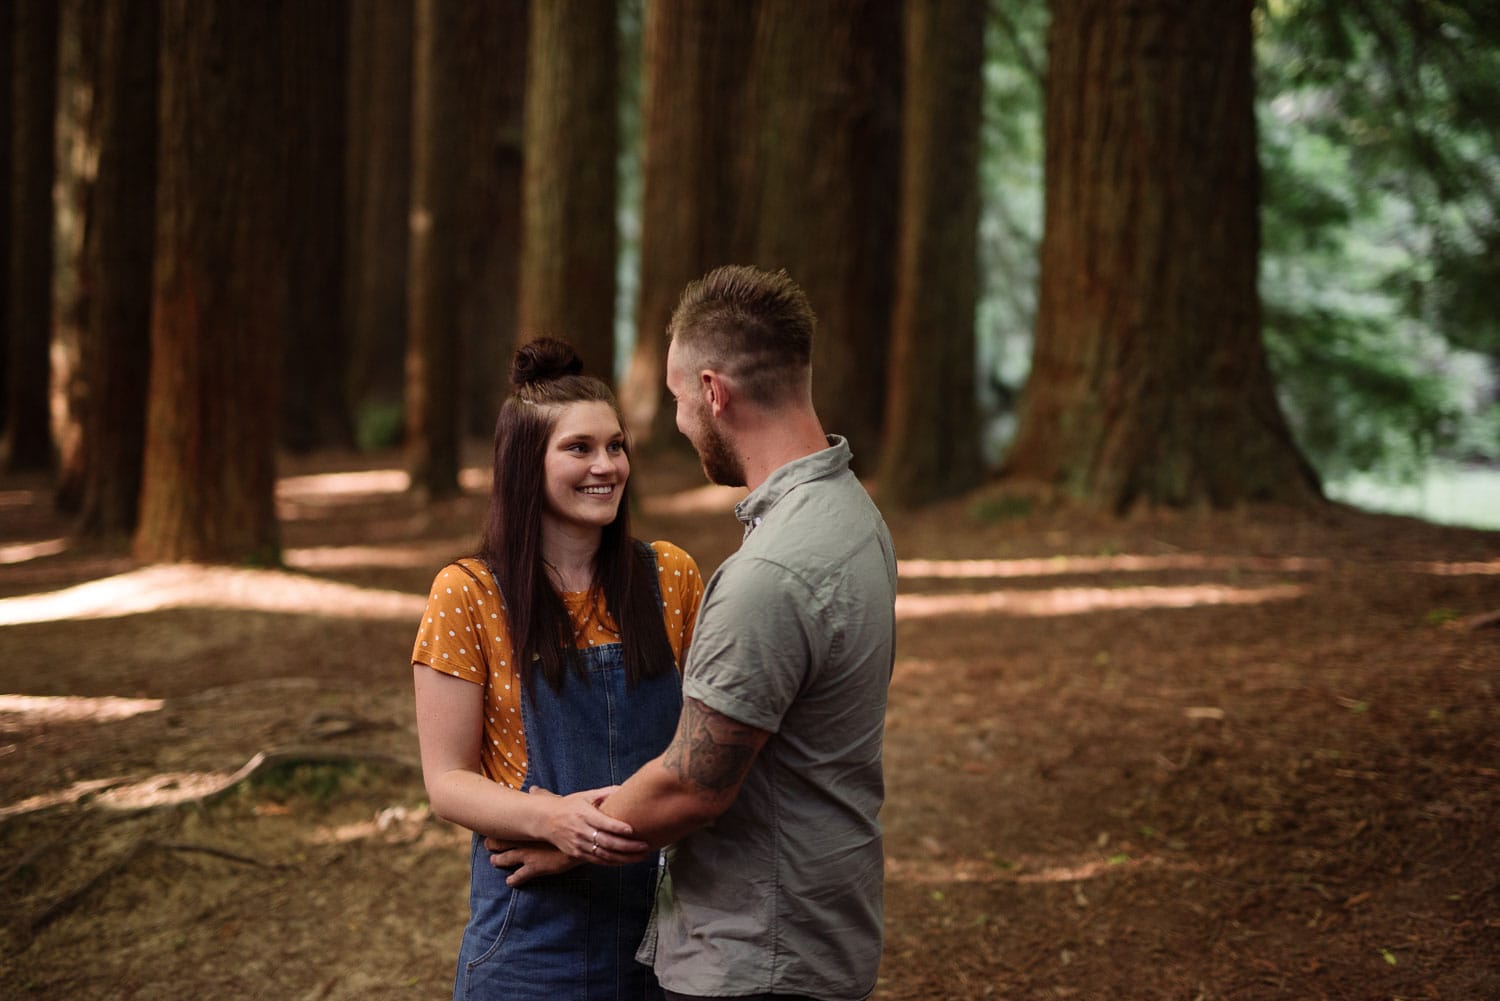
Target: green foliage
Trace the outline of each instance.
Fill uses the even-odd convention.
[[[1500,21],[1477,3],[1346,5],[1327,0],[1288,0],[1264,4],[1260,13],[1260,147],[1264,173],[1262,285],[1267,349],[1281,395],[1304,450],[1329,480],[1368,470],[1411,479],[1435,454],[1491,460],[1500,455],[1500,426],[1493,401],[1500,348],[1500,298],[1493,296],[1500,232],[1500,153],[1494,140],[1500,121]]]
[[[240,789],[244,794],[282,804],[295,800],[309,800],[320,805],[330,802],[351,786],[356,787],[367,779],[367,770],[364,765],[354,762],[289,762],[259,771]]]
[[[355,435],[358,448],[363,451],[378,451],[395,447],[402,443],[404,428],[404,406],[399,402],[373,402],[362,406],[357,410]]]

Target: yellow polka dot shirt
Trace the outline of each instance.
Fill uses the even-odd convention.
[[[485,776],[518,790],[523,784],[527,765],[526,742],[520,707],[521,685],[510,633],[497,586],[481,560],[465,558],[443,568],[435,578],[413,651],[412,662],[485,687],[485,721],[481,765]],[[704,585],[693,557],[670,542],[652,542],[655,551],[666,631],[680,671],[692,634]],[[620,642],[616,626],[605,610],[602,593],[589,603],[587,593],[564,593],[563,598],[574,625],[578,648]]]

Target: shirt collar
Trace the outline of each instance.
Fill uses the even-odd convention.
[[[827,435],[829,447],[785,464],[777,469],[754,491],[741,500],[735,507],[735,515],[744,527],[746,538],[760,523],[766,514],[791,490],[805,483],[826,477],[848,469],[852,454],[846,439],[837,435]]]

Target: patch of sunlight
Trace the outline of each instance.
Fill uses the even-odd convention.
[[[412,620],[421,614],[427,600],[422,596],[320,580],[283,571],[189,564],[156,565],[54,591],[0,599],[0,625],[117,617],[178,608],[206,608],[295,613],[338,618]]]
[[[403,569],[429,567],[435,569],[459,553],[474,550],[474,539],[468,538],[401,546],[330,546],[295,548],[284,550],[283,559],[288,566],[303,570],[344,570],[366,568]]]
[[[54,806],[75,803],[98,791],[108,789],[126,780],[120,778],[78,781],[66,788],[49,793],[41,794],[0,807],[0,820],[41,810]]]
[[[0,508],[29,506],[37,501],[38,492],[30,490],[11,490],[9,491],[0,491]]]
[[[67,538],[56,538],[28,543],[17,543],[0,546],[0,565],[11,565],[46,556],[56,555],[64,552],[70,547]]]
[[[949,579],[1006,578],[1114,572],[1144,572],[1166,570],[1244,570],[1278,572],[1308,572],[1326,570],[1331,565],[1328,559],[1295,557],[1275,558],[1219,556],[1181,554],[1158,556],[1130,555],[1104,556],[1064,556],[1008,560],[990,559],[908,559],[898,561],[898,575],[904,578],[942,578]]]
[[[1300,598],[1306,589],[1295,584],[1256,588],[1239,588],[1216,585],[1198,585],[1177,587],[1096,588],[1056,589],[1041,591],[1016,591],[998,590],[969,594],[916,595],[902,594],[896,598],[896,614],[899,621],[953,615],[1001,614],[1022,617],[1045,617],[1071,615],[1105,610],[1191,607],[1255,604]]]
[[[968,857],[907,859],[888,855],[886,862],[887,878],[892,881],[920,885],[963,883],[1072,883],[1083,882],[1121,869],[1120,863],[1107,859],[1089,859],[1066,865],[1052,865],[1036,868],[998,864],[992,859]],[[1155,868],[1198,869],[1198,864],[1189,861],[1173,862],[1154,856],[1132,858],[1130,865],[1135,867],[1148,866]]]
[[[342,844],[379,837],[388,842],[402,843],[414,840],[422,834],[422,830],[431,816],[430,808],[426,806],[409,807],[399,805],[383,809],[371,820],[339,825],[319,827],[308,839],[311,843],[325,845]],[[457,834],[464,845],[470,842],[469,832],[459,829]]]
[[[135,699],[119,697],[45,696],[32,696],[16,694],[0,694],[0,727],[5,727],[7,715],[22,717],[22,723],[50,723],[101,722],[128,718],[139,714],[161,710],[165,703],[159,699]]]
[[[672,493],[647,497],[642,505],[644,512],[655,515],[691,515],[729,512],[748,494],[744,487],[730,487],[713,484],[705,485]]]
[[[1500,559],[1485,562],[1481,561],[1451,563],[1439,562],[1420,562],[1405,564],[1403,568],[1415,573],[1424,573],[1441,576],[1492,575],[1500,574]]]
[[[405,492],[409,487],[409,475],[402,469],[379,469],[372,470],[290,476],[279,479],[276,486],[277,496],[305,500],[319,498],[336,498],[342,496]]]
[[[361,496],[405,493],[410,487],[410,478],[405,470],[393,468],[284,476],[277,481],[276,490],[278,499],[316,502],[320,500],[335,501]],[[465,490],[485,490],[490,483],[490,471],[485,467],[463,467],[459,473],[459,486]]]

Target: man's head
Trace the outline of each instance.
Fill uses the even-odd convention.
[[[773,273],[747,266],[723,266],[686,286],[668,326],[668,337],[677,350],[677,357],[698,369],[713,369],[726,375],[751,402],[770,409],[806,390],[811,364],[812,341],[816,321],[803,290],[783,271]]]
[[[715,405],[716,390],[726,386],[731,395],[757,409],[769,412],[809,401],[812,339],[816,321],[803,290],[783,271],[772,273],[747,266],[724,266],[687,285],[668,326],[667,386],[678,404],[677,426],[699,453],[708,477],[717,484],[744,485],[744,471],[735,451],[733,435],[719,420]]]

